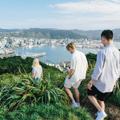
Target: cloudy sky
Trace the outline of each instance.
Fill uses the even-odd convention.
[[[34,27],[41,28],[50,28],[69,29],[82,29],[86,30],[95,29],[107,29],[120,28],[120,0],[0,0],[0,28],[36,28]]]

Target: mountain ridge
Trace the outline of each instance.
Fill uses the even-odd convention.
[[[56,39],[63,39],[67,38],[72,39],[83,39],[81,38],[85,39],[94,40],[98,40],[100,39],[100,35],[102,31],[103,30],[86,30],[72,29],[68,30],[52,28],[37,28],[21,29],[4,29],[0,28],[0,35],[5,35],[7,34],[8,36],[19,37],[37,38],[41,38]],[[120,41],[120,29],[113,29],[114,35],[114,39],[118,41]]]

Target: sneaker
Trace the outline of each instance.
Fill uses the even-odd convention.
[[[98,110],[95,114],[95,116],[97,116],[99,112]]]
[[[77,103],[72,103],[72,108],[78,108],[78,107]]]
[[[77,103],[77,106],[80,107],[80,103]]]
[[[98,111],[96,120],[105,120],[103,119],[107,117],[107,114],[104,112],[99,112]]]

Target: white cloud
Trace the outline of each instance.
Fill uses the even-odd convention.
[[[120,4],[120,0],[108,0],[111,2]]]
[[[119,0],[88,0],[90,1],[86,0],[82,0],[79,2],[70,2],[64,3],[52,4],[51,7],[61,11],[67,12],[65,11],[72,12],[90,13],[94,13],[107,14],[113,14],[120,11],[120,6],[119,2],[120,4]]]
[[[36,18],[22,19],[21,17],[21,19],[17,21],[13,19],[8,21],[7,19],[2,21],[1,19],[0,22],[0,27],[10,28],[14,28],[14,26],[21,28],[37,27],[44,28],[51,28],[70,29],[106,29],[111,28],[109,29],[116,28],[120,28],[120,0],[81,0],[78,2],[71,2],[59,3],[50,5],[51,8],[53,9],[52,12],[50,10],[50,15],[48,16],[43,17],[38,15],[38,17]],[[68,0],[70,1],[72,0]]]
[[[54,21],[56,24],[56,26],[59,26],[63,28],[69,28],[88,29],[95,29],[116,28],[120,28],[120,0],[81,0],[78,2],[71,2],[59,3],[50,5],[51,8],[54,9],[55,9],[57,16],[58,19],[55,21]],[[59,18],[59,22],[58,20]]]

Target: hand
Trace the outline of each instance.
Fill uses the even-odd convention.
[[[68,74],[66,77],[66,79],[70,79],[71,78]]]
[[[72,77],[68,75],[68,79],[70,79]]]
[[[88,84],[87,87],[90,91],[93,85],[92,79]]]

